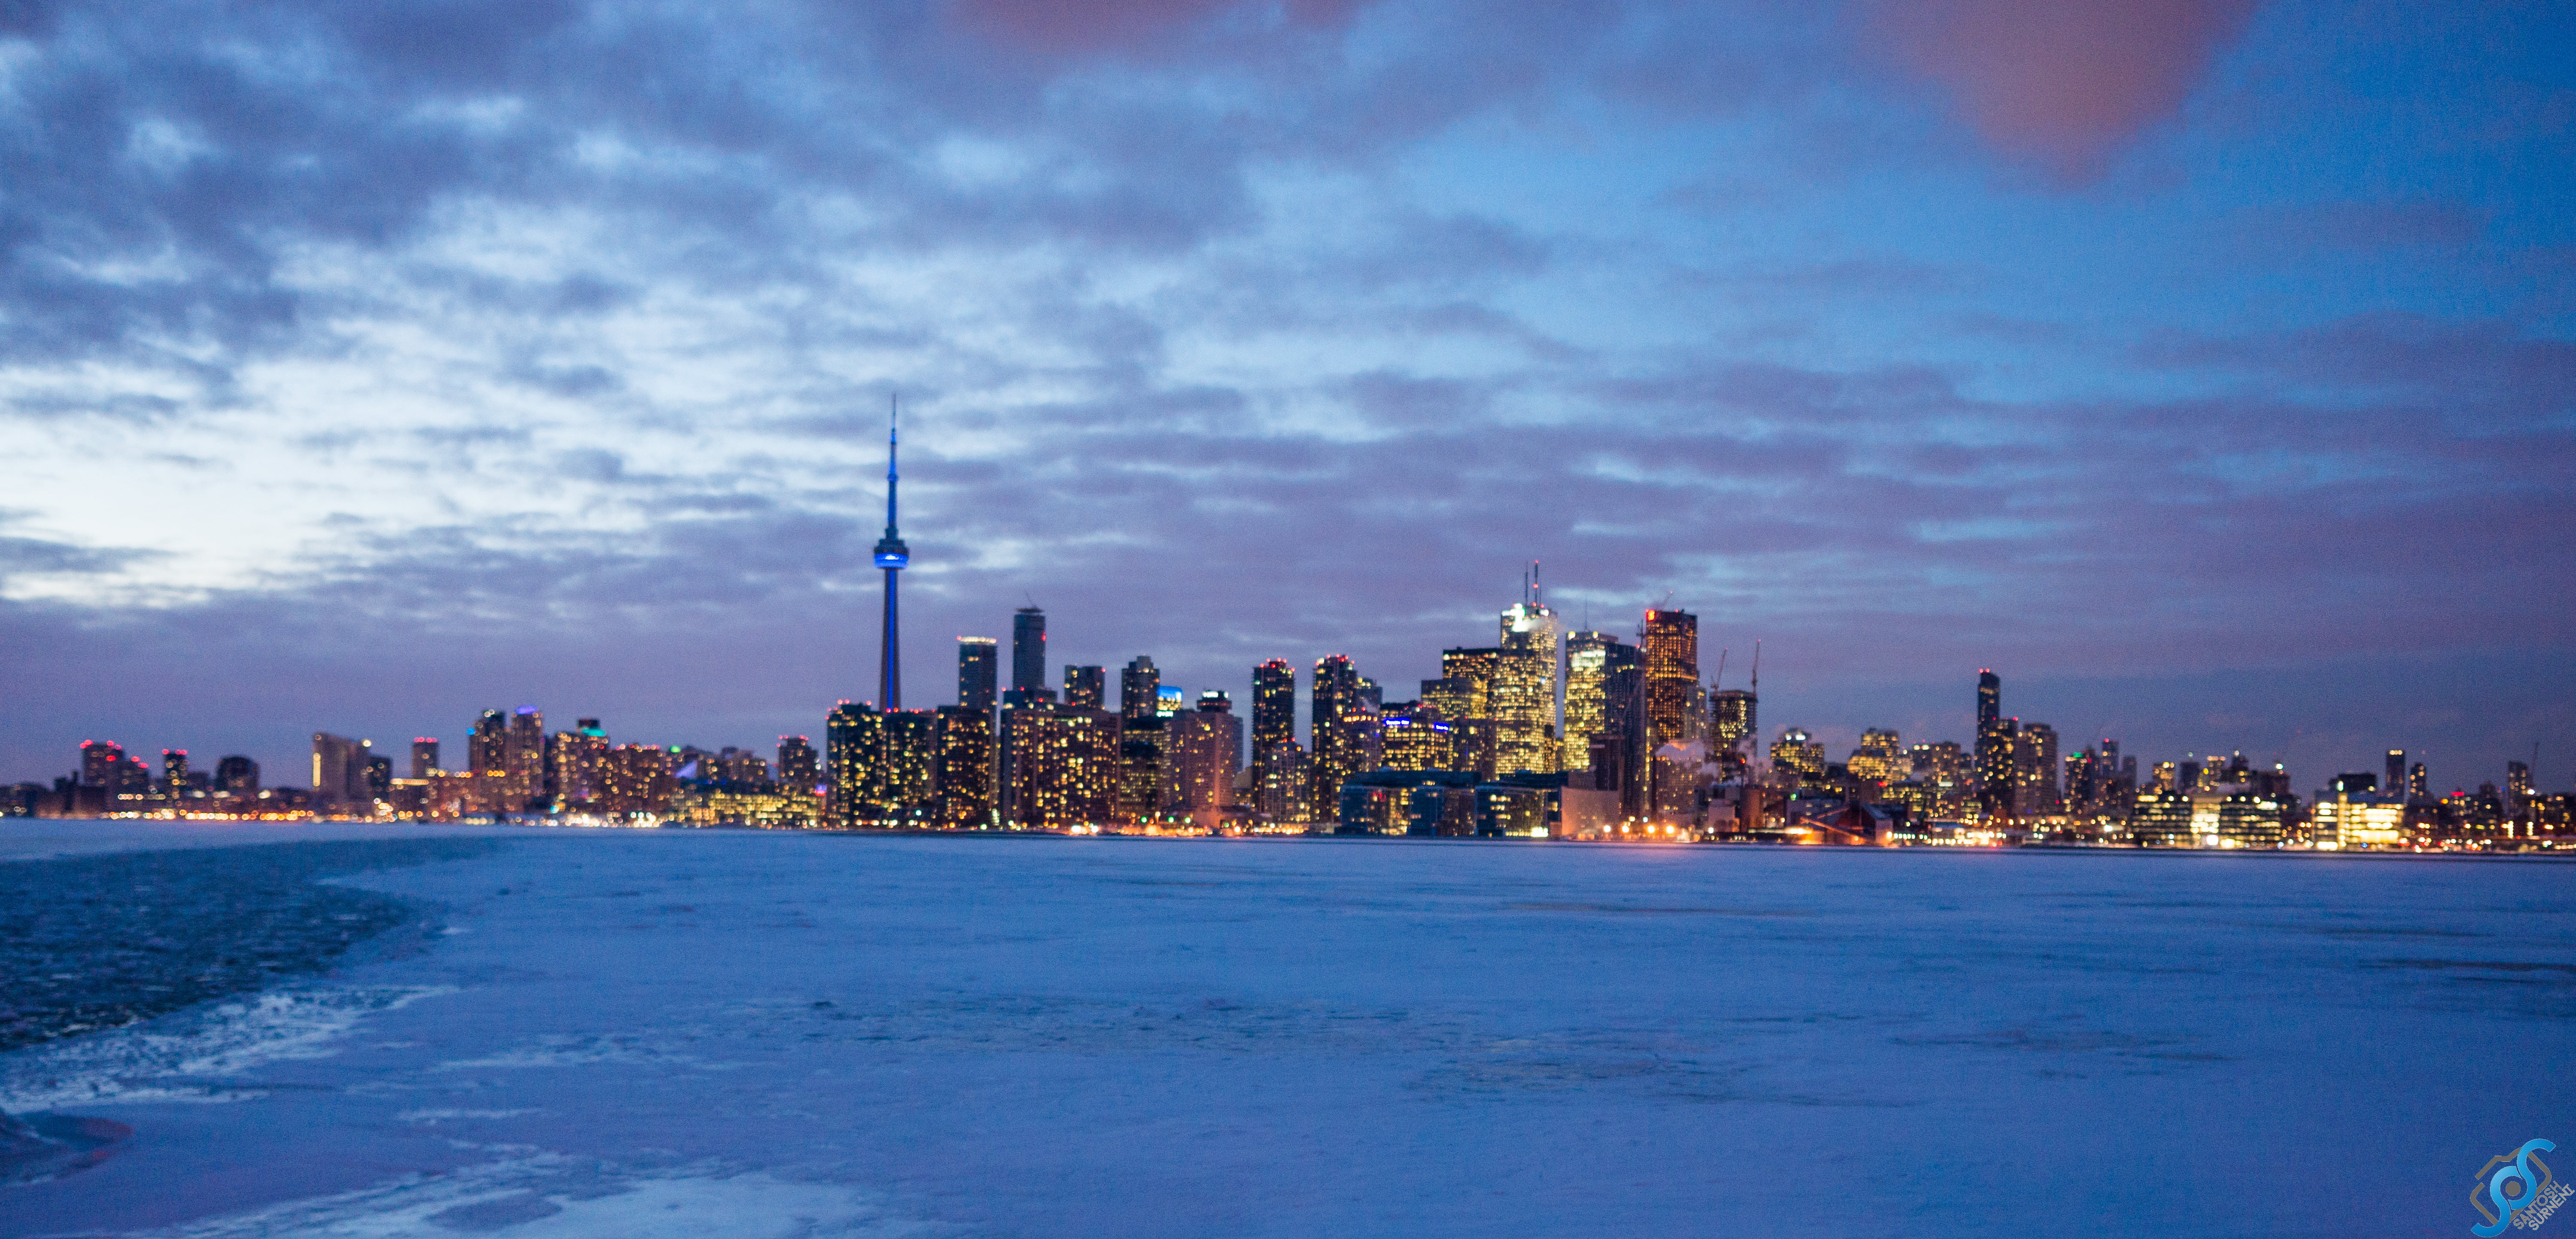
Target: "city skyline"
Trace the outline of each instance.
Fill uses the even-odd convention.
[[[1926,17],[1889,4],[1492,8],[1444,0],[1147,6],[930,0],[855,10],[704,9],[603,18],[576,4],[460,19],[289,6],[252,28],[213,10],[20,5],[1,18],[0,172],[17,225],[0,264],[0,416],[17,469],[0,515],[0,770],[47,769],[85,736],[166,736],[282,762],[308,727],[394,738],[497,701],[552,700],[666,735],[810,731],[813,703],[878,695],[872,627],[887,595],[875,458],[892,396],[905,413],[904,680],[944,683],[933,647],[1029,597],[1055,616],[1066,660],[1112,667],[1150,651],[1174,682],[1228,687],[1261,658],[1338,650],[1396,682],[1481,633],[1519,565],[1540,559],[1563,630],[1596,629],[1667,599],[1704,617],[1703,654],[1765,640],[1766,716],[1829,737],[1944,728],[1958,669],[1999,665],[2068,736],[2107,730],[2151,750],[2240,749],[2317,770],[2386,742],[2475,763],[2541,746],[2544,773],[2576,755],[2576,306],[2568,302],[2576,17],[2562,6],[2050,5],[1975,0]]]

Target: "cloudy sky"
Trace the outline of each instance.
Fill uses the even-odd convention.
[[[50,778],[85,737],[253,756],[296,783],[310,731],[450,740],[486,705],[601,717],[619,740],[761,745],[873,690],[884,407],[906,402],[907,705],[952,701],[955,635],[1006,635],[1012,606],[1046,606],[1060,663],[1156,657],[1172,683],[1244,692],[1253,661],[1346,652],[1401,697],[1446,645],[1487,643],[1529,559],[1568,618],[1620,632],[1662,598],[1701,615],[1706,671],[1764,641],[1764,724],[1966,739],[1975,669],[2005,674],[2008,711],[2157,757],[2235,748],[2290,763],[2304,790],[2394,744],[2429,754],[2442,787],[2493,777],[2537,743],[2548,788],[2576,773],[2576,11],[2564,5],[2073,0],[1692,4],[1630,0],[882,0],[866,3],[0,3],[0,778]]]

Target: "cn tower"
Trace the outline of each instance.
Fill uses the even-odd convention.
[[[898,607],[898,573],[909,565],[909,552],[897,529],[897,409],[894,397],[890,396],[886,517],[885,532],[873,550],[874,565],[885,573],[885,591],[881,651],[879,707],[884,710],[901,709]]]

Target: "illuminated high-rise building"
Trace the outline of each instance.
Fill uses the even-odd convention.
[[[1562,768],[1569,772],[1589,771],[1593,739],[1612,727],[1616,714],[1609,682],[1621,666],[1639,666],[1638,651],[1610,634],[1597,631],[1581,631],[1567,635],[1563,719],[1564,753]]]
[[[2059,741],[2054,729],[2046,723],[2030,723],[2020,728],[2015,738],[2014,757],[2015,812],[2020,817],[2050,816],[2064,811],[2058,783]]]
[[[605,798],[606,768],[612,748],[607,735],[596,718],[578,719],[576,729],[558,734],[554,739],[555,795],[558,805],[567,809],[592,809]],[[414,765],[420,764],[415,753]]]
[[[1507,607],[1499,619],[1501,637],[1489,701],[1496,732],[1498,774],[1553,773],[1560,769],[1565,754],[1558,733],[1557,706],[1559,631],[1555,613],[1532,599]]]
[[[1309,765],[1308,805],[1316,806],[1337,805],[1341,784],[1360,770],[1357,737],[1349,732],[1346,720],[1359,709],[1358,674],[1350,658],[1333,654],[1317,661],[1310,696],[1310,739],[1314,750]]]
[[[1242,721],[1231,712],[1231,701],[1221,690],[1203,692],[1195,708],[1166,720],[1170,729],[1165,762],[1165,802],[1201,829],[1214,829],[1222,825],[1240,764],[1243,742]]]
[[[843,700],[827,714],[825,751],[829,792],[827,820],[832,828],[847,830],[874,823],[875,806],[870,793],[873,774],[882,759],[884,740],[883,718],[871,705]]]
[[[1698,683],[1696,617],[1685,610],[1658,609],[1645,612],[1642,637],[1648,746],[1654,748],[1688,739],[1692,727],[1690,704]]]
[[[468,772],[479,775],[503,775],[507,768],[507,749],[508,715],[497,709],[483,711],[473,725],[468,738]]]
[[[1989,669],[1980,669],[1977,690],[1977,728],[1974,770],[1977,803],[1983,817],[1993,822],[2011,818],[2018,805],[2017,779],[2018,721],[2001,716],[2000,677]]]
[[[2406,764],[2406,754],[2404,750],[2392,749],[2386,752],[2384,764],[2384,773],[2381,787],[2392,793],[2405,786]]]
[[[215,790],[231,796],[247,798],[256,796],[260,789],[260,777],[258,763],[247,756],[229,755],[220,760],[216,768]]]
[[[897,581],[901,571],[908,567],[910,552],[897,531],[897,435],[895,399],[890,395],[886,519],[883,535],[873,550],[873,564],[884,573],[884,605],[881,635],[879,704],[888,711],[901,709],[902,702]]]
[[[162,787],[165,796],[173,800],[184,799],[189,789],[189,766],[187,750],[164,749],[162,753],[163,763]]]
[[[2404,788],[2404,796],[2413,799],[2426,799],[2429,795],[2429,781],[2425,763],[2416,762],[2411,765]]]
[[[997,703],[998,648],[996,640],[987,637],[961,636],[958,640],[959,681],[958,705],[990,712]]]
[[[1083,666],[1068,665],[1064,669],[1065,678],[1064,699],[1066,704],[1087,709],[1102,709],[1105,704],[1105,668],[1097,665]]]
[[[1712,748],[1720,753],[1744,750],[1758,734],[1758,697],[1751,690],[1715,690],[1709,696]]]
[[[1130,721],[1159,714],[1158,696],[1160,688],[1160,673],[1149,656],[1139,655],[1122,669],[1120,684],[1119,711],[1123,718]]]
[[[935,773],[938,756],[938,716],[934,710],[884,710],[881,763],[867,792],[878,807],[878,818],[889,826],[919,827],[928,824],[935,799]]]
[[[416,737],[411,746],[410,777],[415,780],[425,780],[441,770],[439,757],[440,743],[435,737]]]
[[[1159,711],[1159,685],[1151,698],[1140,694],[1136,703],[1142,712],[1139,717],[1121,713],[1121,749],[1117,821],[1131,823],[1158,821],[1171,801],[1166,784],[1167,743],[1174,721]]]
[[[778,781],[784,787],[811,792],[823,783],[821,757],[806,736],[780,736],[776,751],[777,757]]]
[[[524,812],[544,797],[546,790],[546,766],[547,746],[542,713],[534,706],[520,706],[510,717],[504,739],[503,772],[507,781],[503,794],[510,799],[510,812]]]
[[[1313,781],[1304,749],[1291,738],[1274,745],[1257,787],[1259,813],[1272,825],[1282,827],[1312,821],[1307,793]]]
[[[1293,742],[1295,723],[1295,673],[1291,664],[1281,659],[1269,659],[1254,667],[1251,709],[1252,750],[1251,761],[1256,774],[1256,786],[1267,771],[1269,750],[1282,743]]]
[[[938,709],[937,767],[934,773],[934,821],[945,829],[988,829],[994,824],[992,797],[993,743],[991,710],[961,705]]]
[[[630,744],[614,748],[605,769],[603,796],[598,807],[600,812],[615,815],[659,815],[667,809],[676,787],[669,764],[669,752],[657,746]]]
[[[1915,744],[1909,751],[1910,780],[1923,789],[1928,801],[1927,811],[1940,818],[1953,818],[1962,812],[1969,798],[1971,783],[1964,754],[1954,741]]]
[[[1008,741],[1015,747],[1008,764],[1012,781],[1009,826],[1021,829],[1062,829],[1099,826],[1116,820],[1121,754],[1119,717],[1106,711],[1045,702],[1016,709]]]
[[[317,731],[313,736],[312,760],[313,772],[313,803],[316,810],[349,809],[366,805],[372,799],[367,786],[367,759],[370,755],[364,741]],[[507,811],[519,812],[524,805],[511,805]]]
[[[1035,605],[1017,609],[1014,615],[1011,688],[1035,690],[1046,688],[1046,637],[1044,612]]]
[[[1903,747],[1899,733],[1891,730],[1873,728],[1865,731],[1857,747],[1847,760],[1846,768],[1854,776],[1876,785],[1880,792],[1902,780],[1910,773],[1911,763]]]
[[[1449,716],[1453,722],[1463,719],[1486,719],[1491,717],[1491,688],[1502,651],[1498,647],[1448,648],[1442,654],[1442,678],[1464,682],[1468,686],[1464,713]]]
[[[97,741],[84,741],[79,747],[81,762],[81,785],[105,788],[113,795],[122,776],[122,771],[126,758],[121,746],[115,742]]]
[[[1798,784],[1805,786],[1819,786],[1825,779],[1826,765],[1823,747],[1805,729],[1792,727],[1784,731],[1773,743],[1770,752],[1774,775],[1786,783],[1792,775]]]
[[[2532,800],[2534,789],[2531,767],[2521,760],[2509,760],[2507,766],[2506,793],[2509,798],[2509,807],[2517,810]],[[181,755],[184,764],[184,751]]]

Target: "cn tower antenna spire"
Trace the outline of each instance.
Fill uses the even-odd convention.
[[[890,393],[886,514],[884,535],[874,548],[873,562],[885,575],[885,594],[881,644],[879,703],[881,710],[901,709],[898,589],[898,573],[909,565],[909,553],[897,530],[897,462],[899,407],[896,397]]]

